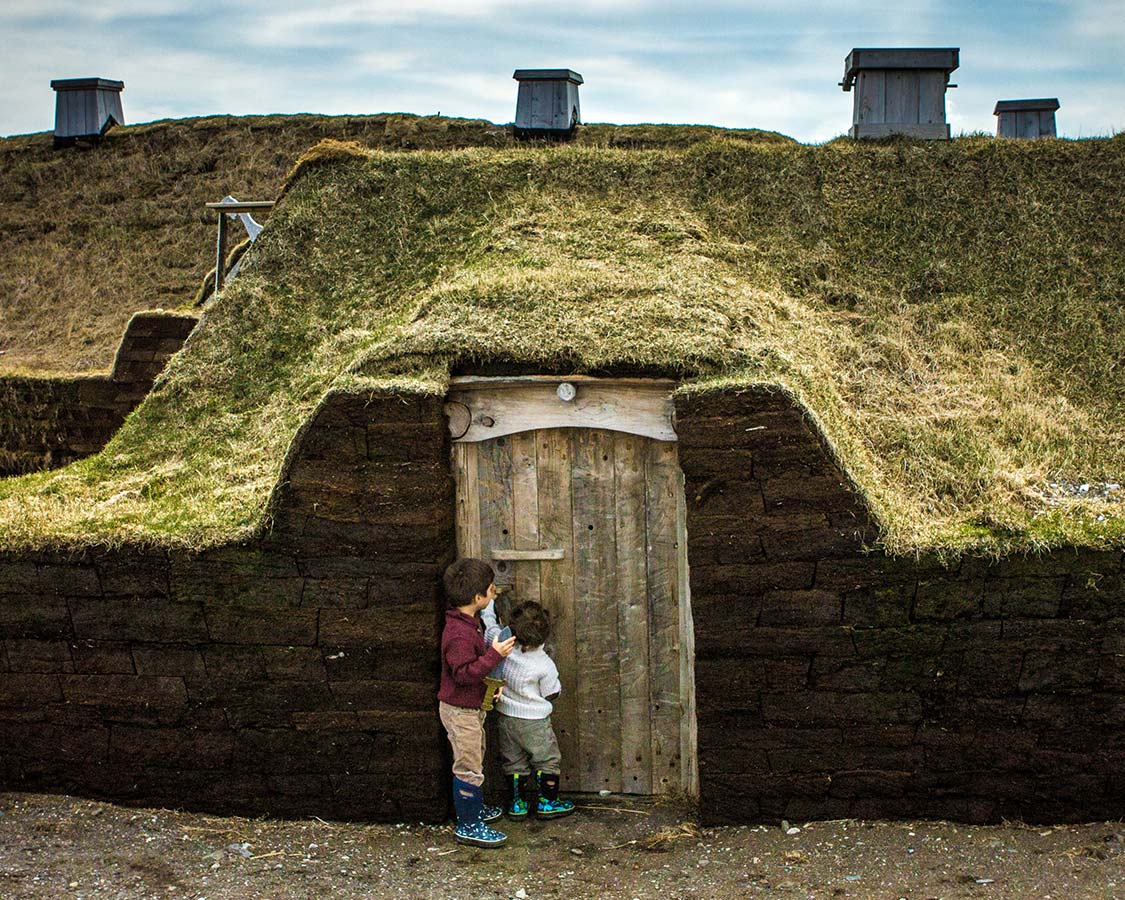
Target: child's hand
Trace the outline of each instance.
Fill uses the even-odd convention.
[[[514,648],[516,643],[516,639],[514,636],[502,642],[497,639],[494,640],[491,646],[495,650],[503,657],[510,655]]]

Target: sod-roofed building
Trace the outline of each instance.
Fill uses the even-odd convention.
[[[1125,518],[1122,507],[1125,212],[1111,200],[1125,180],[1121,139],[1020,145],[977,138],[939,144],[820,145],[710,137],[660,149],[625,149],[588,137],[578,145],[391,154],[336,142],[318,146],[295,168],[262,235],[148,395],[101,452],[63,468],[0,481],[0,728],[4,785],[242,812],[439,820],[446,815],[448,764],[435,701],[441,570],[458,553],[490,558],[508,599],[539,599],[556,617],[551,644],[565,687],[556,712],[567,791],[696,792],[708,821],[874,816],[1058,819],[1114,817],[1125,798]]]

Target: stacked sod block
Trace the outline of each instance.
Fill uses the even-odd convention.
[[[1117,817],[1125,795],[1125,582],[1120,552],[1060,551],[1040,557],[991,560],[969,558],[947,565],[928,559],[892,559],[864,548],[876,538],[870,516],[797,405],[783,393],[751,391],[686,395],[676,405],[688,513],[689,557],[695,635],[701,810],[707,822],[845,817],[937,817],[980,822],[1012,817],[1044,821]]]
[[[99,451],[109,441],[128,415],[147,395],[171,356],[180,349],[198,320],[194,315],[155,313],[134,314],[119,345],[113,369],[109,375],[73,376],[12,375],[0,377],[0,477],[60,467]]]
[[[438,821],[445,816],[447,769],[435,707],[440,574],[454,552],[451,476],[440,399],[347,395],[325,401],[295,453],[271,532],[254,541],[195,552],[124,547],[65,553],[8,554],[0,559],[0,740],[6,751],[0,774],[7,789],[64,791],[134,803],[169,805],[231,813]]]

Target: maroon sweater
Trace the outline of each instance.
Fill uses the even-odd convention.
[[[483,634],[483,624],[478,616],[468,616],[455,609],[447,610],[441,645],[441,677],[438,699],[450,705],[466,708],[479,709],[484,697],[483,678],[499,665],[503,658],[498,652],[486,645]]]

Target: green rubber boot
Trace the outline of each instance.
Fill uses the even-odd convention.
[[[537,776],[539,792],[536,813],[539,818],[558,818],[574,813],[574,804],[569,801],[559,799],[559,787],[560,779],[558,774],[550,774],[539,772]]]
[[[521,796],[521,780],[529,777],[525,775],[513,774],[508,776],[509,783],[510,799],[506,812],[509,818],[515,819],[527,817],[529,811],[529,803]]]

